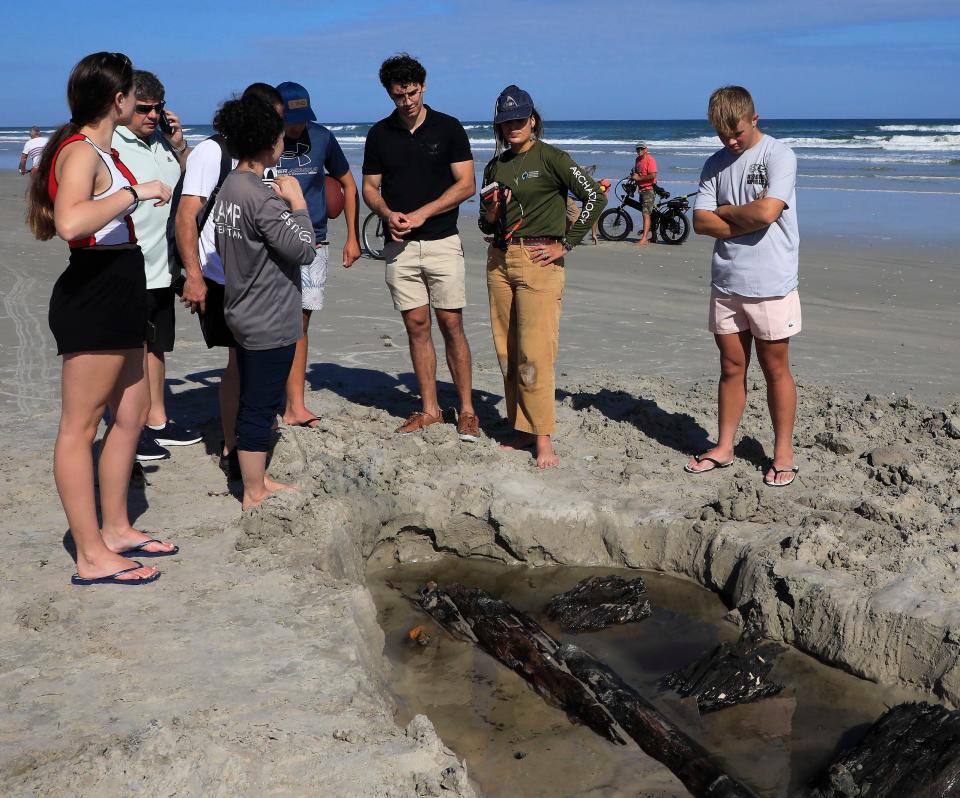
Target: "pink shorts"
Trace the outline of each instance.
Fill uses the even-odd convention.
[[[773,341],[785,339],[801,331],[801,309],[798,291],[794,290],[784,297],[748,297],[723,293],[714,288],[711,293],[708,330],[715,335],[733,334],[749,330],[754,337],[763,340]]]

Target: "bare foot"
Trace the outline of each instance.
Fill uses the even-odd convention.
[[[690,459],[686,466],[687,470],[694,473],[699,473],[711,470],[718,467],[713,460],[723,464],[729,463],[735,458],[732,449],[723,449],[718,446],[699,455],[699,462],[696,457]]]
[[[636,242],[634,246],[645,246],[649,245],[650,242],[646,239],[641,239],[640,241]]]
[[[536,456],[537,468],[544,469],[555,467],[559,464],[559,458],[555,453],[552,447],[550,436],[546,435],[536,436]]]
[[[127,551],[155,537],[144,533],[132,527],[124,529],[109,529],[105,528],[101,530],[101,535],[106,546],[111,552],[116,553]],[[177,547],[171,543],[153,541],[138,551],[142,553],[150,553],[173,552]]]
[[[92,579],[106,577],[127,569],[131,568],[131,561],[125,557],[105,549],[103,551],[89,558],[78,556],[77,563],[77,574],[83,579]],[[116,577],[119,580],[132,580],[136,581],[149,578],[158,572],[157,568],[146,566],[142,566]]]
[[[300,486],[296,484],[291,484],[278,482],[264,475],[264,490],[261,492],[249,492],[245,490],[242,502],[242,511],[245,511],[260,504],[267,498],[277,492],[283,491],[288,492],[295,492],[300,490]]]
[[[536,436],[530,433],[521,432],[511,441],[500,444],[500,449],[511,451],[517,451],[526,450],[532,448],[536,442]]]
[[[301,489],[299,484],[291,483],[281,483],[265,475],[264,478],[264,483],[267,489],[272,492],[279,491],[297,492]]]

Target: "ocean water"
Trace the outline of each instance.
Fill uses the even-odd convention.
[[[760,128],[794,148],[798,158],[798,210],[803,234],[837,238],[900,239],[945,242],[960,240],[955,219],[960,211],[960,119],[902,120],[897,119],[817,120],[761,120]],[[545,140],[568,151],[581,166],[596,166],[595,174],[615,181],[628,173],[635,157],[635,143],[645,140],[658,163],[659,183],[672,193],[693,193],[704,160],[721,145],[705,120],[623,121],[546,121]],[[327,123],[337,137],[358,179],[368,123]],[[465,121],[479,172],[494,153],[493,133],[488,122]],[[0,169],[15,169],[29,128],[0,128]],[[187,125],[187,139],[195,143],[214,132],[208,125]]]

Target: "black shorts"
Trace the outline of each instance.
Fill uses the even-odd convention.
[[[141,348],[148,337],[147,312],[147,294],[143,255],[138,246],[128,248],[80,248],[71,250],[68,267],[56,281],[50,299],[48,320],[60,355],[81,352]]]
[[[208,348],[221,347],[229,347],[234,348],[238,345],[224,318],[224,286],[205,277],[204,279],[207,289],[204,313],[198,315],[203,336]]]
[[[147,320],[150,327],[147,345],[148,352],[155,354],[160,354],[173,351],[175,339],[175,314],[174,293],[173,288],[167,288],[147,289]]]

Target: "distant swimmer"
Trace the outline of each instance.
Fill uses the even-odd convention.
[[[708,117],[724,147],[707,160],[701,175],[693,218],[695,232],[715,238],[712,261],[710,306],[708,326],[720,351],[721,372],[718,396],[719,431],[716,446],[688,461],[685,471],[696,474],[733,465],[735,436],[746,403],[746,376],[753,342],[767,385],[767,399],[774,431],[774,452],[764,477],[764,485],[780,488],[792,484],[799,469],[794,462],[792,442],[798,392],[789,366],[789,339],[801,331],[801,311],[798,290],[798,256],[799,238],[796,207],[796,157],[790,148],[760,130],[752,96],[740,86],[726,86],[714,92],[709,101]]]
[[[19,171],[21,175],[30,174],[34,174],[37,170],[39,166],[41,156],[44,148],[49,141],[49,137],[41,136],[39,127],[35,126],[30,129],[30,137],[24,144],[21,155],[19,165]]]

